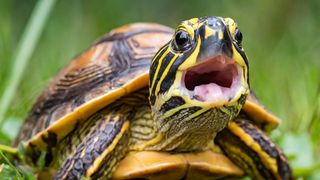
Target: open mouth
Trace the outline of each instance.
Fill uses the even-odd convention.
[[[188,92],[189,96],[193,99],[204,102],[208,102],[231,101],[235,96],[237,92],[241,86],[241,80],[242,70],[240,65],[236,64],[234,60],[224,55],[219,55],[204,61],[190,68],[185,71],[183,76],[182,83]]]

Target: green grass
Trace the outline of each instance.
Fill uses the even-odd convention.
[[[207,15],[229,16],[237,21],[244,35],[244,48],[249,57],[251,86],[267,108],[283,120],[278,129],[271,134],[272,138],[279,144],[288,156],[293,167],[295,175],[307,179],[320,179],[320,132],[320,53],[319,49],[320,45],[319,31],[320,3],[316,0],[302,1],[297,0],[269,1],[254,1],[250,0],[240,1],[233,0],[227,1],[210,0],[162,1],[153,1],[143,0],[133,3],[129,0],[108,2],[104,1],[88,1],[82,0],[58,1],[51,14],[45,23],[43,34],[39,33],[34,38],[39,40],[35,45],[35,51],[30,54],[30,61],[25,62],[25,71],[19,70],[20,63],[16,61],[22,42],[24,30],[37,1],[19,1],[2,0],[0,4],[0,93],[1,101],[9,100],[5,108],[1,107],[3,122],[0,128],[0,143],[10,144],[36,98],[45,86],[52,76],[73,57],[89,46],[96,38],[100,37],[111,29],[127,23],[141,21],[156,22],[174,27],[182,20]],[[7,173],[5,177],[30,177],[19,167],[15,167],[6,160],[4,155],[0,154],[0,173]],[[9,84],[21,73],[21,80],[20,80],[12,91]],[[9,90],[14,95],[12,100],[4,93]],[[11,73],[13,69],[19,69],[18,73]]]
[[[23,34],[22,33],[21,41],[19,41],[16,54],[13,59],[13,64],[9,76],[10,77],[7,83],[2,96],[1,95],[0,108],[0,127],[4,121],[4,117],[15,94],[18,88],[20,82],[24,73],[25,69],[34,50],[38,40],[39,39],[45,23],[49,14],[50,14],[52,8],[56,0],[48,0],[46,1],[39,1],[32,14]]]

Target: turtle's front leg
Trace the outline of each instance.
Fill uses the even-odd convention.
[[[216,138],[215,141],[229,158],[249,175],[256,179],[294,179],[287,159],[279,148],[267,137],[263,131],[262,131],[245,119],[237,118],[229,123],[228,127],[219,133]]]
[[[98,177],[104,177],[109,179],[118,162],[124,157],[127,152],[129,132],[128,134],[129,127],[128,114],[120,111],[110,110],[112,111],[100,111],[91,117],[90,121],[97,121],[92,127],[88,127],[89,133],[84,138],[81,143],[76,146],[76,147],[66,160],[65,159],[55,176],[54,179],[80,179],[83,177],[89,177],[95,179]]]

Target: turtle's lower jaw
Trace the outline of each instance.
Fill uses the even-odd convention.
[[[243,69],[232,59],[224,55],[218,55],[214,57],[207,60],[205,60],[194,66],[184,71],[182,78],[182,87],[187,93],[191,99],[196,100],[202,102],[213,104],[224,104],[229,102],[235,99],[239,91],[243,91],[243,85],[242,81]]]

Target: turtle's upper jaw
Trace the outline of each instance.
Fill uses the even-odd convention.
[[[204,60],[192,67],[191,67],[184,71],[182,78],[182,87],[186,90],[188,94],[191,99],[207,103],[214,104],[220,102],[220,103],[229,102],[233,100],[237,94],[241,89],[242,84],[241,82],[242,70],[241,66],[237,64],[234,60],[229,57],[225,55],[218,55],[211,58]]]

